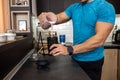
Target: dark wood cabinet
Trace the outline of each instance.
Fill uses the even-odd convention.
[[[70,4],[77,2],[79,2],[79,0],[37,0],[37,14],[38,16],[41,12],[45,12],[50,11],[56,13],[58,13],[65,10]]]
[[[29,37],[27,37],[25,38],[19,39],[13,42],[1,43],[0,44],[0,80],[5,80],[3,78],[7,75],[8,75],[9,72],[23,59],[28,53],[32,48],[33,50],[33,39]]]
[[[15,30],[18,37],[19,35],[22,36],[26,36],[24,37],[28,36],[32,36],[32,19],[31,21],[32,17],[31,18],[32,14],[32,0],[9,0],[10,2],[10,17],[11,25],[11,29]]]
[[[51,11],[55,13],[58,13],[65,10],[68,6],[76,2],[79,2],[79,0],[36,0],[37,4],[37,15],[38,15],[42,12],[46,12]],[[107,0],[109,3],[110,1],[111,5],[112,3],[115,8],[116,14],[120,14],[120,0]]]
[[[64,10],[64,1],[66,0],[59,0],[61,1],[57,0],[50,0],[49,5],[50,10],[49,8],[49,10],[55,13],[58,13]]]
[[[79,2],[79,0],[64,0],[64,9],[65,9],[72,4],[76,2]]]
[[[45,12],[49,11],[49,0],[36,0],[36,5],[37,3],[36,7],[37,5],[37,14],[38,16],[41,12]]]
[[[116,13],[116,14],[120,14],[120,0],[106,0],[109,2],[114,6]]]
[[[56,13],[58,13],[64,10],[64,0],[59,0],[61,1],[55,0],[37,0],[37,15],[38,15],[42,12],[46,12],[50,11]]]

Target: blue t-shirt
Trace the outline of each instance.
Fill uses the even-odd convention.
[[[71,19],[72,19],[73,23],[73,44],[76,45],[82,43],[88,39],[96,34],[95,32],[95,28],[96,22],[106,22],[114,24],[115,20],[115,14],[114,7],[109,3],[104,0],[94,0],[91,2],[87,3],[83,5],[80,3],[75,3],[68,7],[65,11],[66,15]],[[104,57],[104,47],[102,46],[99,47],[91,51],[78,54],[75,54],[71,56],[76,60],[81,61],[95,61],[100,59]]]

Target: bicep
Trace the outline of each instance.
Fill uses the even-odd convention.
[[[114,26],[113,24],[105,22],[97,22],[96,25],[96,36],[97,36],[104,42],[107,38]]]
[[[101,5],[101,7],[99,7],[99,9],[97,17],[96,30],[96,36],[104,42],[110,33],[114,26],[115,20],[115,13],[114,9],[112,5]]]

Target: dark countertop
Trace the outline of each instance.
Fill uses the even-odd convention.
[[[107,42],[104,44],[104,48],[107,49],[120,49],[120,44],[114,44],[111,42]]]
[[[28,53],[33,47],[33,41],[32,37],[24,37],[26,38],[18,39],[15,41],[3,43],[0,43],[1,44],[0,47],[0,80],[2,80],[15,66],[23,59],[26,54],[28,54]]]
[[[32,61],[32,63],[29,58],[27,61],[17,73],[13,78],[12,80],[37,80],[41,79],[46,80],[49,78],[53,78],[53,80],[55,79],[58,80],[67,80],[66,78],[70,79],[69,78],[69,77],[74,76],[76,77],[72,77],[71,80],[90,80],[85,78],[88,78],[85,76],[87,76],[81,68],[76,64],[72,61],[71,63],[71,59],[68,57],[61,56],[59,57],[50,57],[48,58],[50,62],[50,69],[49,71],[39,70],[36,69],[36,65],[35,62]],[[12,48],[13,46],[17,47],[16,46],[19,42],[19,44],[23,44],[19,41],[24,40],[28,40],[28,38],[21,38],[23,39],[19,39],[13,42],[1,43],[0,44],[0,52],[3,53],[9,49],[7,48]],[[104,45],[105,49],[120,49],[120,44],[114,44],[110,42],[106,42]],[[46,78],[46,74],[48,75]],[[15,56],[18,54],[14,55]],[[6,56],[8,56],[7,54]],[[56,73],[56,77],[55,75]],[[9,45],[10,44],[12,45]],[[76,74],[73,74],[74,73]],[[62,76],[59,76],[60,75]],[[66,75],[68,76],[65,76]]]
[[[72,58],[68,56],[55,56],[57,57],[51,56],[44,56],[48,58],[46,58],[50,63],[50,64],[47,69],[39,69],[38,71],[35,61],[31,61],[31,59],[28,59],[25,63],[21,68],[15,75],[12,79],[13,80],[90,80],[86,73],[81,69],[77,63],[70,59]]]
[[[111,42],[105,42],[104,47],[106,49],[120,49],[120,44],[114,44]],[[19,41],[24,39],[28,39],[26,37],[25,38],[19,39],[16,40],[12,42],[0,43],[0,48],[3,48],[0,50],[5,49],[5,45],[7,48],[7,45],[13,43],[14,44]],[[67,43],[68,45],[72,45],[72,43]]]
[[[17,39],[14,41],[7,42],[1,43],[0,44],[0,52],[2,52],[11,48],[12,47],[16,46],[18,43],[23,43],[19,41],[28,40],[28,37],[23,37],[25,38]]]
[[[10,43],[13,43],[20,40],[26,39],[26,36],[25,38],[15,39],[17,40],[6,42],[0,42],[0,47],[6,45]]]

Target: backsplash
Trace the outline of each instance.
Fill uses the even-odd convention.
[[[116,14],[116,19],[114,27],[115,26],[117,25],[119,30],[120,28],[120,14],[118,14],[117,16]],[[106,41],[107,42],[111,42],[112,40],[112,35],[114,28],[113,28],[112,32],[111,32]]]
[[[66,36],[66,42],[73,42],[73,33],[72,20],[71,20],[67,22],[62,24],[56,25],[53,26],[53,30],[57,31],[58,36],[58,38],[60,34],[65,34]]]
[[[52,30],[50,27],[48,30],[58,31],[57,32],[58,39],[60,34],[65,34],[66,36],[66,42],[73,42],[73,34],[72,21],[71,20],[69,21],[68,22],[57,25],[53,25],[53,26]],[[34,32],[33,37],[37,38],[36,37],[36,29],[38,25],[39,20],[34,17],[33,18],[33,34]],[[42,28],[39,28],[39,30],[43,30],[44,31]]]
[[[53,29],[52,29],[53,31],[57,31],[57,32],[58,38],[60,34],[65,34],[66,36],[66,42],[73,42],[73,33],[72,20],[71,20],[67,22],[62,24],[57,25],[53,25]],[[36,30],[39,20],[37,18],[33,17],[33,31],[34,35],[33,35],[36,39]],[[120,28],[120,15],[116,15],[116,20],[115,25],[119,26],[118,27],[119,30]],[[112,32],[111,32],[106,41],[107,42],[111,42],[112,38]],[[40,30],[43,30],[41,27]],[[51,30],[51,28],[49,29],[47,30]]]

